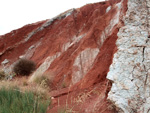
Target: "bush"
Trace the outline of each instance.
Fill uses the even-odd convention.
[[[32,92],[22,92],[17,88],[18,89],[14,88],[6,89],[7,88],[2,88],[0,91],[0,113],[46,113],[47,109],[47,108],[49,105],[51,101],[49,100],[45,100],[41,99]]]
[[[36,66],[34,62],[30,60],[26,59],[19,59],[21,60],[17,61],[18,62],[14,65],[13,70],[17,75],[26,75],[27,76],[33,72],[36,68],[35,69]]]
[[[6,75],[4,71],[0,71],[0,80],[4,79]]]

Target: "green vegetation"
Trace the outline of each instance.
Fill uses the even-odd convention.
[[[36,66],[34,62],[30,60],[26,59],[19,59],[21,60],[17,61],[18,62],[14,65],[13,70],[17,75],[23,75],[24,77],[24,75],[28,76],[30,74],[36,69]]]
[[[46,113],[48,107],[50,103],[50,100],[45,100],[41,99],[38,95],[34,95],[34,93],[32,92],[22,92],[17,88],[11,88],[9,89],[3,88],[1,89],[0,90],[0,113]]]

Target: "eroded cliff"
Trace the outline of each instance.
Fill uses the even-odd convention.
[[[131,112],[135,113],[136,112],[145,113],[150,112],[149,107],[150,97],[149,93],[150,83],[149,85],[150,77],[150,40],[149,42],[150,34],[149,26],[150,20],[150,2],[145,0],[112,0],[93,4],[89,4],[77,9],[71,9],[51,19],[39,22],[25,26],[0,37],[0,57],[1,67],[9,72],[11,72],[12,67],[19,58],[26,58],[35,61],[37,65],[36,71],[32,74],[28,80],[31,83],[38,76],[44,76],[44,72],[53,78],[52,83],[50,85],[51,89],[48,96],[52,97],[52,108],[49,109],[48,113],[56,112],[59,108],[67,105],[67,109],[71,109],[76,112],[87,113],[110,113],[123,112],[127,113]]]

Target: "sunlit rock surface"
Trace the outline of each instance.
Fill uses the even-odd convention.
[[[125,24],[123,27],[121,27],[118,33],[118,38],[116,44],[118,48],[118,50],[114,55],[113,62],[108,73],[107,78],[111,80],[113,84],[111,90],[108,95],[108,99],[109,99],[114,102],[114,103],[118,108],[120,112],[127,113],[149,113],[150,111],[150,107],[149,103],[150,97],[150,82],[149,84],[150,78],[150,40],[149,36],[150,30],[149,24],[150,10],[148,4],[150,4],[150,1],[140,0],[128,0],[128,9],[125,16],[123,20]]]

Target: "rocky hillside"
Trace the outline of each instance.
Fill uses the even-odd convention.
[[[14,30],[7,34],[0,36],[0,60],[1,64],[0,68],[8,71],[6,72],[11,72],[13,66],[16,61],[21,58],[31,59],[37,64],[37,68],[35,72],[31,74],[28,80],[30,83],[38,76],[44,76],[45,73],[52,78],[52,83],[48,84],[51,88],[49,95],[52,99],[52,108],[49,108],[49,113],[55,113],[60,107],[65,106],[73,111],[81,113],[114,113],[118,112],[125,113],[150,113],[150,35],[150,0],[110,0],[93,4],[89,4],[77,9],[71,9],[51,19],[24,26],[20,29]]]

